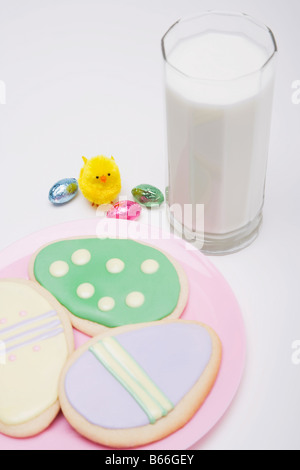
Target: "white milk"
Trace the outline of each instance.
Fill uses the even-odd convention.
[[[263,201],[269,137],[273,84],[273,72],[267,67],[260,70],[269,58],[266,51],[246,37],[220,33],[207,33],[180,41],[167,57],[166,72],[166,85],[169,170],[169,190],[168,195],[169,205],[205,204],[205,233],[224,234],[238,230],[255,219],[262,209]],[[175,219],[192,230],[197,230],[195,216],[183,221],[180,209],[175,214]]]

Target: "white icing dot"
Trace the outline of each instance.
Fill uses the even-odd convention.
[[[115,259],[111,259],[106,263],[106,267],[107,271],[114,274],[122,272],[124,269],[125,265],[123,261],[117,258],[113,258]]]
[[[143,262],[141,266],[141,270],[146,274],[153,274],[158,271],[159,267],[159,263],[155,260],[151,259],[148,259]]]
[[[77,290],[77,294],[80,298],[84,299],[88,299],[92,297],[93,297],[94,293],[95,293],[95,289],[93,285],[89,283],[84,283],[80,285]]]
[[[140,292],[132,292],[126,296],[126,303],[129,307],[136,308],[140,307],[144,303],[145,299],[144,295]]]
[[[75,251],[72,256],[72,261],[75,265],[82,266],[88,264],[91,259],[91,254],[88,250],[84,249],[80,249],[76,251]]]
[[[49,270],[51,275],[58,278],[63,277],[69,272],[69,266],[66,262],[62,261],[57,261],[53,263],[52,263]]]
[[[113,309],[115,305],[115,300],[111,297],[104,297],[100,299],[98,303],[98,306],[101,311],[109,311]]]

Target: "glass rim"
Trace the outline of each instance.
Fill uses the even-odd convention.
[[[171,25],[170,27],[163,36],[161,40],[161,44],[163,56],[165,63],[178,73],[187,78],[199,81],[206,82],[221,82],[238,80],[255,74],[263,70],[272,60],[275,56],[278,51],[277,45],[274,34],[270,28],[262,22],[258,21],[257,19],[246,13],[242,12],[231,11],[213,10],[208,10],[199,14],[185,17],[181,18]],[[214,79],[198,77],[192,76],[187,74],[170,63],[167,56],[165,48],[165,41],[170,32],[178,25],[182,23],[200,18],[209,15],[221,15],[228,16],[243,17],[255,24],[259,27],[265,30],[269,35],[272,41],[274,50],[269,56],[267,60],[258,68],[248,73],[240,75],[234,78],[230,79]]]

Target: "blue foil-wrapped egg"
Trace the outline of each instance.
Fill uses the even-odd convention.
[[[52,204],[56,205],[60,205],[65,204],[69,202],[77,195],[78,191],[78,181],[74,178],[66,178],[59,181],[53,185],[49,192],[49,200]]]

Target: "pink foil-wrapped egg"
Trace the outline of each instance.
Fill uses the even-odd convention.
[[[108,218],[112,218],[130,220],[136,220],[141,214],[141,210],[142,210],[141,206],[137,203],[133,201],[125,200],[127,201],[121,201],[117,203],[107,212],[107,216]]]

